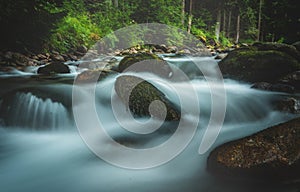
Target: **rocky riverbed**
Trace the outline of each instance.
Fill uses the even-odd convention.
[[[224,177],[269,180],[267,181],[281,180],[288,182],[299,182],[300,133],[300,118],[275,126],[267,127],[263,131],[247,137],[221,145],[213,151],[208,159],[208,170],[217,177]],[[99,81],[108,76],[130,71],[135,73],[146,72],[158,74],[161,78],[168,79],[172,76],[173,70],[170,64],[157,55],[162,54],[172,54],[178,57],[187,55],[192,56],[206,56],[213,57],[213,51],[203,52],[199,49],[195,53],[190,50],[179,50],[175,47],[157,46],[149,45],[145,48],[135,47],[124,50],[118,50],[109,54],[103,60],[98,61],[99,54],[93,50],[88,50],[84,46],[70,54],[62,54],[55,52],[43,54],[31,54],[27,55],[11,52],[0,53],[0,71],[5,72],[15,69],[22,70],[30,66],[34,66],[38,68],[36,72],[51,79],[55,79],[56,75],[70,73],[70,63],[77,69],[81,68],[85,71],[79,71],[78,78],[81,82],[89,83],[91,79],[98,78]],[[297,116],[300,112],[300,59],[299,47],[290,45],[273,43],[257,43],[250,46],[245,46],[224,52],[218,51],[219,66],[225,77],[252,84],[252,88],[271,94],[275,93],[281,97],[273,101],[274,110]],[[139,117],[144,116],[149,116],[148,107],[152,101],[157,100],[167,105],[167,121],[177,121],[181,118],[179,109],[166,97],[164,93],[152,84],[141,78],[130,76],[121,76],[116,80],[115,89],[118,96],[124,103],[128,102],[128,107],[133,114]],[[138,84],[128,96],[132,84]],[[160,114],[164,109],[159,108],[156,113],[160,119]],[[147,67],[138,67],[130,68],[135,64],[139,66],[147,65]]]

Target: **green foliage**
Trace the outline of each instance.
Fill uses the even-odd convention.
[[[193,27],[192,28],[192,34],[202,41],[204,43],[208,44],[212,46],[215,45],[223,47],[230,47],[232,46],[232,42],[226,37],[222,34],[220,35],[219,40],[218,42],[215,35],[216,34],[212,31],[209,31]]]
[[[88,47],[92,46],[98,40],[102,37],[107,36],[109,40],[110,46],[114,47],[118,40],[111,32],[128,25],[131,23],[130,15],[131,11],[128,5],[123,5],[122,10],[113,6],[110,2],[106,1],[102,2],[95,1],[94,3],[90,4],[85,4],[85,0],[72,0],[70,1],[64,0],[62,5],[58,7],[52,4],[47,4],[48,12],[59,12],[65,14],[58,23],[55,24],[48,44],[48,49],[55,49],[62,52],[66,52],[73,49],[80,45],[84,45]]]
[[[66,52],[76,48],[80,45],[90,46],[101,38],[108,35],[108,40],[107,45],[111,47],[117,47],[121,42],[112,32],[121,28],[140,23],[151,23],[155,22],[177,27],[187,30],[187,19],[189,15],[189,1],[185,0],[185,24],[182,26],[181,18],[182,14],[182,0],[119,0],[117,7],[113,0],[53,0],[49,1],[41,0],[17,0],[13,1],[0,1],[1,12],[0,17],[1,26],[4,26],[1,32],[5,35],[0,36],[1,43],[0,48],[16,50],[20,49],[27,50],[28,46],[32,50],[40,50],[46,42],[45,50],[55,49],[59,51]],[[237,17],[240,16],[240,41],[250,43],[257,39],[258,29],[259,1],[243,0],[204,0],[198,1],[194,0],[192,11],[193,18],[191,31],[195,36],[208,45],[216,46],[231,46],[230,38],[235,39],[237,35]],[[265,0],[262,9],[262,18],[260,36],[264,41],[285,42],[292,43],[299,40],[299,33],[295,27],[299,22],[298,11],[295,0]],[[175,29],[165,30],[165,38],[168,45],[177,44],[186,44],[185,35]],[[136,31],[127,31],[130,38],[121,40],[126,41],[127,45],[135,45],[144,43],[142,39],[144,39],[143,34],[147,33],[147,29],[141,29]],[[215,27],[221,12],[221,30],[220,37],[217,42],[215,35]]]
[[[277,43],[281,43],[285,42],[285,38],[284,37],[280,37],[277,41]]]
[[[231,47],[233,44],[228,38],[223,35],[220,35],[219,40],[220,43],[222,47]]]
[[[61,21],[56,24],[56,29],[53,30],[53,33],[50,38],[50,48],[55,49],[61,52],[66,52],[70,50],[70,49],[74,49],[79,45],[84,45],[88,47],[89,47],[94,44],[98,39],[99,41],[99,29],[90,19],[87,15],[81,14],[83,15],[77,15],[76,17],[69,15],[65,16]]]

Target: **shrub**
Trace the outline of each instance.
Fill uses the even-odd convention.
[[[54,29],[52,34],[50,37],[50,43],[49,48],[51,48],[61,52],[66,52],[72,49],[78,48],[76,46],[83,45],[89,47],[95,43],[96,41],[100,39],[100,31],[98,27],[92,22],[87,14],[81,14],[76,16],[67,15],[60,21],[56,24],[56,28]]]

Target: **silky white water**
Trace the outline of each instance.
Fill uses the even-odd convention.
[[[6,93],[2,90],[2,97],[0,103],[1,118],[0,139],[0,189],[5,192],[30,191],[70,191],[74,192],[89,191],[135,191],[139,192],[148,191],[168,191],[172,192],[191,191],[270,191],[294,191],[297,186],[288,186],[277,184],[244,183],[240,181],[220,182],[206,171],[206,161],[210,151],[222,143],[251,134],[294,117],[295,116],[274,110],[273,102],[283,94],[273,93],[251,89],[250,85],[231,80],[225,80],[224,86],[226,91],[227,106],[224,124],[216,141],[207,153],[199,155],[198,150],[211,113],[211,94],[207,82],[202,78],[195,78],[189,82],[179,81],[167,82],[178,89],[186,100],[190,97],[188,83],[192,84],[199,99],[200,117],[195,136],[185,150],[170,162],[155,168],[142,170],[132,170],[116,167],[100,159],[90,151],[80,136],[77,129],[72,116],[72,108],[67,101],[71,100],[72,84],[55,83],[44,86],[29,87],[23,92],[24,88]],[[96,111],[108,134],[115,140],[127,146],[137,148],[146,148],[158,145],[166,141],[174,132],[175,123],[166,123],[159,130],[147,135],[139,135],[131,133],[121,127],[114,114],[111,102],[118,102],[118,110],[120,114],[128,112],[119,100],[114,91],[114,84],[117,74],[100,81],[97,85],[95,97]],[[171,88],[163,83],[164,79],[154,80],[151,82],[176,104],[180,105],[178,97]],[[187,127],[199,118],[191,109],[194,103],[181,107],[184,112],[183,117]],[[99,147],[109,153],[113,153],[106,144],[106,142],[99,140]],[[122,122],[130,126],[136,126],[131,120]],[[43,97],[40,91],[47,91],[48,98]],[[183,61],[174,59],[170,62],[179,62],[181,66]],[[82,90],[82,98],[84,102],[86,93]],[[148,74],[140,74],[136,76],[146,77]],[[74,103],[73,107],[78,107],[81,103]],[[148,120],[140,119],[138,121],[143,122]],[[84,114],[88,118],[89,112]],[[209,57],[202,60],[209,60]]]

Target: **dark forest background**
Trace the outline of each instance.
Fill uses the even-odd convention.
[[[102,37],[118,29],[132,24],[157,22],[178,27],[194,35],[207,45],[228,47],[238,43],[252,43],[256,41],[262,41],[292,43],[300,40],[300,22],[298,0],[69,0],[21,0],[7,1],[1,0],[0,4],[1,42],[0,47],[2,51],[11,50],[23,52],[36,52],[54,50],[61,52],[67,52],[81,45],[89,47]]]

